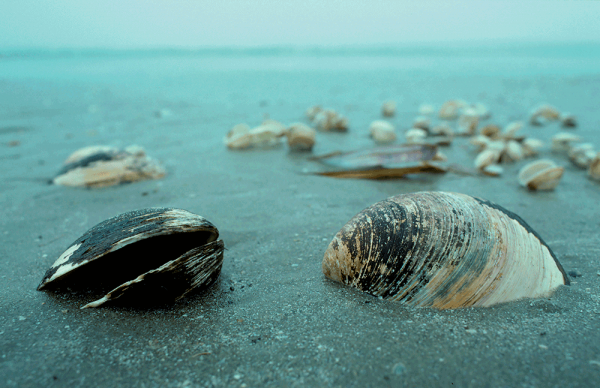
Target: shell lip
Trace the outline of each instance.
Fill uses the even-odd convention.
[[[36,290],[40,291],[49,288],[55,281],[59,283],[81,267],[89,267],[89,263],[94,263],[99,259],[113,253],[118,252],[137,243],[146,245],[157,238],[165,239],[171,237],[180,239],[184,236],[189,236],[195,233],[203,234],[204,240],[199,242],[195,246],[209,243],[218,239],[219,233],[216,227],[204,218],[180,209],[160,208],[150,208],[124,213],[101,222],[89,230],[69,247],[48,270]],[[136,228],[130,228],[132,223],[137,226],[145,221],[147,225],[140,229],[140,233],[135,233]],[[160,225],[157,220],[162,221]],[[178,215],[181,219],[177,219]]]

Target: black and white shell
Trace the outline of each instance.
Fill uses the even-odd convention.
[[[568,278],[553,252],[535,231],[517,215],[495,204],[462,194],[439,192],[419,192],[392,197],[371,206],[353,217],[333,239],[325,253],[322,265],[323,272],[328,278],[357,288],[368,293],[414,306],[431,307],[446,309],[476,306],[482,307],[525,298],[534,298],[547,296],[560,285],[569,284]]]
[[[125,213],[106,220],[90,229],[67,249],[46,272],[37,290],[56,288],[84,289],[107,293],[101,298],[89,303],[83,307],[96,307],[118,299],[119,303],[134,304],[148,304],[170,302],[180,299],[193,290],[206,287],[214,282],[219,276],[222,266],[224,245],[222,240],[218,240],[219,232],[214,225],[202,217],[184,210],[169,208],[149,208]]]

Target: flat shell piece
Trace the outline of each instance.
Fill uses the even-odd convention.
[[[62,169],[52,181],[52,184],[75,187],[84,187],[97,188],[149,179],[159,179],[166,175],[165,169],[157,162],[147,156],[142,148],[138,146],[130,146],[123,150],[106,146],[90,146],[76,151],[68,157]]]
[[[358,179],[387,179],[402,178],[409,174],[430,173],[444,173],[448,171],[447,169],[432,162],[419,162],[400,167],[381,167],[358,170],[360,169],[352,170],[333,171],[318,173],[320,175],[337,178]]]
[[[334,167],[349,169],[361,169],[385,166],[415,162],[432,160],[437,152],[437,147],[433,145],[427,145],[396,145],[377,147],[370,149],[354,151],[343,153],[338,152],[317,157],[313,159]]]
[[[184,271],[188,284],[178,283],[176,287],[170,285],[169,291],[163,290],[162,294],[166,297],[180,298],[175,291],[186,287],[185,293],[194,288],[200,279],[207,276],[206,271],[213,271],[208,268],[201,268],[195,263],[201,259],[198,255],[208,256],[204,246],[218,239],[218,231],[215,226],[202,217],[184,210],[169,208],[150,208],[125,213],[107,220],[95,226],[74,242],[56,261],[45,274],[37,290],[59,288],[88,289],[100,292],[110,291],[151,271],[157,270],[170,262],[175,261],[169,268],[178,273],[177,278],[182,279],[180,272]],[[211,245],[215,252],[223,249],[216,245]],[[158,272],[165,276],[166,267]],[[217,253],[214,260],[222,260]]]
[[[525,298],[548,297],[559,285],[570,284],[567,275],[550,248],[534,230],[520,217],[496,204],[462,194],[438,192],[421,192],[392,197],[368,207],[350,220],[334,237],[324,254],[322,269],[326,277],[374,295],[413,306],[447,309],[470,307],[484,307]]]

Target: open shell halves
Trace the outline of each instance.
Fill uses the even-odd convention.
[[[215,226],[204,218],[184,210],[169,208],[150,208],[125,213],[109,219],[95,226],[74,242],[56,261],[45,274],[37,290],[66,287],[73,289],[85,289],[107,294],[83,307],[96,307],[119,299],[119,303],[134,304],[149,304],[169,302],[179,300],[193,290],[210,285],[218,278],[222,266],[224,245]]]
[[[371,206],[353,217],[333,239],[325,253],[322,265],[323,272],[328,278],[357,288],[368,293],[415,306],[449,309],[474,306],[483,307],[524,298],[534,298],[548,295],[561,284],[569,284],[567,275],[549,247],[520,217],[492,203],[462,194],[438,192],[421,192],[392,197]]]

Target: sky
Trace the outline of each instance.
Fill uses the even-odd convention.
[[[163,48],[301,46],[356,46],[459,42],[576,42],[587,41],[600,42],[600,1],[512,0],[463,0],[459,1],[445,0],[251,0],[95,0],[0,0],[0,48]]]

